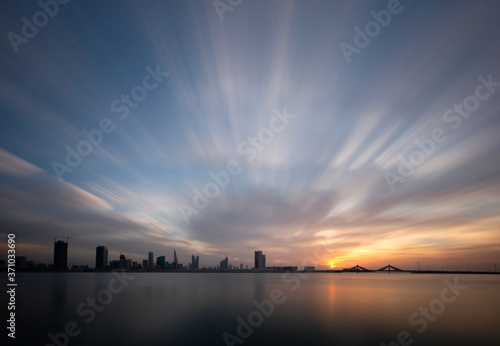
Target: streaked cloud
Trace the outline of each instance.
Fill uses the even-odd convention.
[[[253,250],[266,251],[269,263],[300,264],[319,243],[331,250],[320,266],[335,260],[338,265],[383,266],[389,261],[396,266],[413,266],[418,261],[441,267],[468,265],[486,269],[499,258],[499,208],[500,90],[495,90],[455,132],[443,119],[443,113],[474,92],[479,76],[492,76],[499,81],[500,30],[496,24],[497,3],[446,1],[435,3],[412,2],[358,55],[347,65],[338,44],[353,38],[353,27],[365,24],[371,10],[380,10],[379,2],[283,1],[246,2],[221,23],[210,1],[156,2],[121,2],[113,5],[72,2],[16,55],[7,40],[1,41],[0,98],[2,105],[0,152],[0,219],[5,232],[17,232],[27,257],[51,263],[51,236],[72,236],[73,262],[92,264],[95,246],[106,243],[116,257],[119,250],[139,261],[150,251],[169,257],[175,247],[185,263],[192,253],[200,253],[203,265],[215,265],[222,257],[251,265]],[[73,146],[84,138],[80,131],[94,129],[105,116],[112,119],[117,128],[59,184],[50,163],[64,161],[66,145]],[[405,157],[416,148],[415,139],[429,138],[435,128],[441,127],[448,137],[392,194],[383,172],[397,169],[399,155]],[[194,190],[213,180],[208,173],[223,170],[228,161],[237,160],[243,170],[187,225],[178,204],[190,204]],[[140,82],[146,67],[158,64],[171,75],[122,121],[110,109],[111,103]],[[274,110],[286,108],[297,117],[249,162],[237,151],[238,145],[268,126]],[[10,19],[1,24],[2,32],[17,30],[19,13],[31,13],[37,4],[0,4],[3,16]]]

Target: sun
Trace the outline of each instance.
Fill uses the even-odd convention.
[[[335,263],[331,262],[330,264],[330,268],[334,269],[335,267]]]

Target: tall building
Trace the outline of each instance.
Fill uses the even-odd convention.
[[[177,269],[178,265],[178,261],[175,249],[174,250],[174,260],[172,265],[173,269]]]
[[[229,257],[225,257],[225,259],[220,262],[220,269],[227,269],[225,270],[229,269],[228,258]]]
[[[156,265],[161,268],[165,268],[165,256],[159,256],[161,257],[157,257]]]
[[[68,265],[67,266],[68,252],[68,243],[63,241],[57,241],[55,242],[54,243],[54,260],[53,265],[54,269],[67,269]]]
[[[194,270],[198,270],[199,268],[199,256],[196,256],[196,258],[193,254],[192,256],[191,269]]]
[[[262,268],[265,269],[266,267],[266,255],[263,254],[262,257]]]
[[[108,248],[105,246],[97,246],[96,249],[96,261],[95,268],[104,268],[108,266]]]
[[[148,267],[152,267],[154,264],[154,253],[152,252],[148,252]]]
[[[263,267],[263,256],[262,251],[255,251],[255,263],[254,268],[257,269],[262,269]]]

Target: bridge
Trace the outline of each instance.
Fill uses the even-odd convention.
[[[344,268],[343,271],[346,272],[373,272],[373,270],[370,270],[361,266],[357,265],[351,268]]]
[[[361,266],[357,265],[351,268],[345,268],[344,267],[343,272],[379,272],[383,271],[388,272],[394,271],[399,272],[404,272],[407,270],[403,270],[399,268],[393,266],[389,264],[389,265],[386,266],[376,270],[371,270]]]
[[[375,270],[378,271],[386,271],[390,272],[391,270],[396,271],[402,272],[403,270],[390,265],[390,264],[382,268]]]

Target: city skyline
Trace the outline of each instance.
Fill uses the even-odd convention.
[[[42,270],[63,270],[75,268],[79,270],[87,268],[91,269],[124,270],[135,270],[139,269],[146,270],[191,270],[196,271],[200,269],[206,270],[246,270],[250,269],[257,270],[272,269],[289,270],[293,271],[302,270],[306,271],[327,270],[350,272],[355,271],[368,272],[388,270],[390,272],[391,268],[397,271],[434,272],[479,272],[496,273],[496,262],[492,266],[480,269],[469,267],[438,267],[431,265],[423,267],[421,261],[417,262],[415,268],[409,266],[404,269],[397,268],[391,265],[384,266],[380,269],[368,269],[357,264],[351,268],[349,264],[342,268],[332,260],[328,266],[322,266],[319,252],[326,249],[320,246],[315,249],[315,255],[306,259],[299,265],[266,265],[266,256],[262,250],[255,250],[253,258],[253,268],[243,264],[231,264],[227,256],[216,265],[204,264],[200,267],[199,254],[192,254],[190,263],[184,265],[178,262],[176,250],[174,249],[172,262],[168,262],[165,255],[159,256],[154,261],[154,253],[149,251],[146,259],[136,261],[131,258],[127,258],[125,253],[119,252],[119,260],[108,260],[108,248],[102,245],[96,246],[95,257],[95,267],[83,264],[68,263],[69,249],[69,237],[66,242],[54,238],[53,264],[34,261],[31,257],[29,262],[27,256],[16,256],[16,262],[20,261],[19,269]],[[0,268],[7,262],[0,259]]]
[[[44,264],[43,270],[52,269],[56,270],[69,269],[73,267],[87,267],[96,269],[126,269],[139,268],[146,269],[157,268],[200,270],[199,254],[192,254],[190,263],[186,266],[178,262],[176,250],[174,248],[173,258],[173,262],[168,262],[165,255],[157,256],[155,261],[153,252],[149,251],[147,258],[142,260],[142,267],[140,261],[133,261],[133,258],[127,258],[126,254],[120,252],[119,260],[109,260],[107,246],[101,244],[95,248],[95,266],[91,266],[79,264],[68,263],[69,249],[69,239],[65,241],[54,239],[54,254],[52,264],[48,263],[38,262],[30,258],[31,265],[30,269],[37,269],[37,264]],[[233,265],[229,263],[227,255],[220,263],[220,265],[207,265],[207,269],[211,268],[224,269],[243,269],[243,263]],[[255,265],[253,269],[266,269],[265,255],[262,255],[262,251],[255,251]],[[16,259],[22,259],[21,269],[26,269],[27,256],[16,256]],[[257,264],[257,253],[260,253],[260,257],[259,264]],[[248,269],[248,264],[246,264],[246,269]],[[118,264],[117,268],[113,266]],[[130,263],[134,263],[133,267]],[[205,268],[204,264],[201,268]],[[5,261],[1,263],[5,264]]]
[[[71,237],[68,263],[95,265],[95,246],[106,244],[110,259],[116,260],[121,252],[141,262],[149,251],[160,255],[177,249],[181,262],[188,263],[190,254],[201,254],[204,263],[215,265],[227,256],[233,264],[252,264],[255,248],[270,254],[269,265],[299,265],[322,247],[318,268],[361,266],[377,268],[391,263],[398,267],[411,267],[489,270],[500,261],[500,173],[499,150],[500,68],[498,62],[500,29],[496,24],[499,3],[442,0],[438,3],[413,1],[370,2],[292,1],[245,1],[233,11],[218,12],[210,1],[151,2],[89,3],[72,1],[58,7],[58,12],[25,43],[14,44],[11,38],[26,32],[26,21],[44,9],[35,2],[11,2],[2,5],[0,95],[2,114],[0,121],[0,218],[3,233],[16,233],[19,255],[45,263],[53,262],[53,236]],[[2,240],[0,251],[7,251]]]

